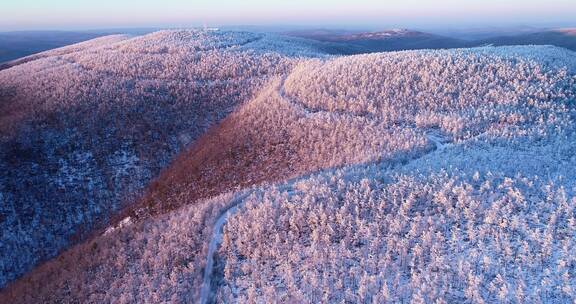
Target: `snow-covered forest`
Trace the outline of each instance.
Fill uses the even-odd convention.
[[[576,108],[576,53],[550,46],[489,47],[469,49],[410,51],[349,56],[327,55],[327,45],[302,39],[238,32],[166,31],[135,38],[117,36],[46,53],[39,58],[0,72],[0,107],[11,114],[1,116],[0,170],[9,174],[0,175],[0,286],[7,283],[47,260],[0,292],[0,302],[187,303],[199,301],[202,288],[208,283],[208,301],[231,303],[449,303],[536,302],[569,303],[576,298]],[[216,234],[215,225],[227,209],[222,238],[214,254],[215,266],[207,268],[208,245]]]
[[[39,261],[53,257],[75,239],[81,240],[96,227],[106,225],[109,217],[120,209],[129,198],[136,195],[176,154],[240,104],[248,99],[272,76],[286,73],[296,59],[275,53],[251,49],[248,44],[266,38],[260,35],[245,33],[214,33],[209,35],[200,31],[162,32],[127,40],[125,36],[106,37],[37,55],[37,59],[0,72],[0,142],[0,196],[3,202],[0,206],[0,286],[31,268]],[[292,50],[287,44],[283,49]]]

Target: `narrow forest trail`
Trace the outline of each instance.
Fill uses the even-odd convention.
[[[431,133],[427,134],[427,139],[432,142],[435,146],[435,151],[441,151],[452,145],[453,144],[448,143],[442,138],[440,136],[439,136]]]
[[[364,118],[371,119],[376,119],[375,115],[371,113],[365,113],[359,114],[346,112],[343,110],[330,111],[322,109],[311,109],[305,106],[305,104],[300,101],[295,100],[294,98],[287,95],[285,88],[285,83],[288,77],[284,77],[280,82],[277,93],[279,97],[300,113],[304,114],[305,117],[310,117],[314,115],[330,115],[334,117]]]
[[[235,214],[245,198],[247,197],[249,193],[245,193],[236,197],[231,201],[230,206],[232,206],[221,215],[219,216],[214,225],[211,239],[209,245],[206,260],[200,297],[200,303],[203,304],[208,303],[211,297],[211,284],[214,265],[214,261],[215,253],[222,241],[223,235],[223,226],[231,215]]]
[[[244,200],[254,191],[250,191],[238,195],[230,201],[229,208],[225,212],[218,217],[214,224],[206,258],[203,280],[201,288],[200,299],[201,304],[211,303],[213,290],[211,284],[213,279],[214,267],[214,261],[215,255],[223,239],[223,228],[231,216],[233,216],[244,203]],[[298,103],[287,97],[284,90],[284,79],[280,84],[278,90],[278,95],[304,114],[308,116],[320,113],[325,113],[337,115],[358,116],[362,116],[346,113],[331,112],[322,110],[310,110]],[[410,160],[413,161],[435,152],[440,152],[453,144],[447,142],[441,136],[429,133],[425,136],[435,146],[430,151]],[[302,177],[297,177],[292,180],[284,182],[282,186],[275,188],[279,191],[290,191],[292,183]]]

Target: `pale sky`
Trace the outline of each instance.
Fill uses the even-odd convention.
[[[205,23],[212,26],[225,25],[270,25],[395,26],[399,27],[452,26],[550,25],[555,26],[565,25],[576,26],[576,0],[407,0],[395,1],[353,0],[349,1],[335,0],[159,0],[100,0],[96,1],[74,0],[0,0],[0,31],[40,29],[74,29],[124,27],[172,27],[201,25]]]

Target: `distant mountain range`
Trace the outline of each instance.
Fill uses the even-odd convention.
[[[463,35],[454,33],[441,35],[405,29],[392,29],[383,31],[371,32],[348,30],[318,29],[285,31],[281,33],[285,35],[315,40],[324,43],[325,52],[342,55],[407,50],[430,49],[464,48],[488,45],[502,46],[507,45],[551,45],[563,47],[572,50],[576,50],[576,28],[563,29],[532,31],[528,33],[519,31],[515,34],[509,31],[495,31],[490,34],[470,35],[482,39],[462,39]],[[111,34],[121,34],[140,35],[149,33],[157,29],[142,28],[144,29],[112,29],[97,31],[70,32],[66,31],[25,31],[0,33],[0,64],[49,50]],[[0,70],[12,66],[12,64],[0,66]],[[496,33],[505,33],[500,36]]]
[[[295,36],[317,40],[322,41],[338,42],[368,40],[381,40],[399,38],[410,38],[426,36],[430,36],[432,35],[421,32],[404,29],[392,29],[388,30],[375,32],[360,32],[340,30],[321,30],[299,31],[287,32],[286,34],[290,36]]]
[[[458,48],[466,45],[466,41],[422,32],[403,29],[394,29],[390,30],[375,32],[353,32],[347,31],[325,30],[299,31],[287,32],[286,35],[316,40],[331,44],[337,49],[345,54],[353,54],[392,51],[405,50],[430,49],[449,48]]]
[[[316,40],[331,44],[336,49],[345,54],[351,54],[406,50],[429,49],[468,48],[489,45],[501,46],[508,45],[552,45],[566,48],[572,50],[576,50],[576,29],[560,29],[514,35],[509,35],[473,40],[466,40],[428,33],[403,29],[394,29],[385,31],[371,32],[358,32],[342,30],[308,30],[285,32],[286,35]]]
[[[478,44],[491,44],[495,46],[512,45],[552,45],[566,48],[572,50],[576,50],[576,28],[571,28],[569,29],[562,29],[539,32],[512,36],[500,36],[477,41]]]

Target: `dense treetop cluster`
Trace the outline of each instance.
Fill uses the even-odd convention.
[[[272,51],[253,50],[248,44],[263,38],[260,34],[192,31],[164,31],[141,37],[110,36],[47,52],[28,58],[15,66],[0,72],[0,192],[4,203],[0,207],[0,287],[29,269],[40,261],[50,258],[100,225],[106,225],[108,217],[123,207],[123,202],[136,195],[180,151],[238,106],[252,97],[269,78],[286,73],[297,59]],[[296,38],[291,44],[303,44]]]

